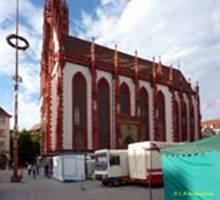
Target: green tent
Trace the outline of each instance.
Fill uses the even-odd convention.
[[[165,148],[161,150],[162,156],[162,165],[164,177],[165,200],[220,200],[220,135],[216,135],[205,139],[190,143],[188,143],[173,147],[169,148]]]

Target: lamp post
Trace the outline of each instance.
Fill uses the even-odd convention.
[[[14,121],[13,140],[13,173],[11,177],[11,182],[20,182],[22,178],[22,176],[18,174],[18,98],[19,86],[19,82],[21,82],[21,79],[19,75],[19,50],[23,50],[24,52],[27,48],[28,50],[29,45],[28,41],[24,38],[25,37],[19,36],[19,0],[16,0],[16,30],[15,28],[16,33],[14,34],[10,34],[6,39],[9,45],[15,48],[15,75],[13,78],[15,83],[14,86]],[[23,43],[23,45],[19,44],[19,41]],[[15,40],[15,45],[13,42],[14,38]]]

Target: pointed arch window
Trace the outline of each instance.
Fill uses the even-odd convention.
[[[120,87],[120,111],[123,115],[124,114],[130,115],[130,92],[129,88],[126,83],[122,83],[122,85]]]
[[[81,73],[78,73],[73,77],[72,82],[72,101],[73,109],[72,113],[73,113],[72,117],[73,123],[72,121],[73,127],[73,144],[73,149],[81,150],[87,148],[87,83],[84,77]]]
[[[182,115],[181,113],[182,117],[181,119],[182,121],[182,129],[181,133],[182,137],[182,141],[187,141],[188,137],[187,122],[187,107],[185,101],[183,101],[182,106],[182,110],[181,108],[182,112]]]
[[[103,78],[98,82],[98,125],[99,143],[99,148],[110,148],[110,90],[108,82]]]
[[[194,141],[195,139],[195,117],[193,104],[191,102],[190,111],[190,141]]]
[[[149,96],[145,88],[141,88],[140,93],[140,118],[141,122],[140,139],[141,141],[145,140],[149,140],[150,138],[149,121]]]
[[[161,141],[165,141],[166,139],[166,127],[165,110],[165,99],[164,94],[160,91],[159,90],[157,98],[158,104],[157,108],[158,110],[158,133],[155,133],[159,135],[158,136],[157,140]]]
[[[179,113],[179,108],[178,101],[176,100],[174,100],[174,113],[173,111],[174,115],[173,117],[174,123],[174,141],[178,142],[179,140],[180,142],[180,125],[179,116],[180,118]]]

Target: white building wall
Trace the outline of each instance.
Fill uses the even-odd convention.
[[[92,106],[91,98],[92,92],[91,88],[92,86],[91,75],[88,67],[84,67],[76,64],[66,63],[64,69],[63,93],[63,106],[64,110],[63,125],[63,148],[66,149],[72,149],[72,109],[73,111],[72,104],[72,81],[73,77],[77,72],[81,72],[84,76],[87,82],[87,121],[88,145],[88,149],[92,149],[92,109],[91,104]]]
[[[153,133],[154,135],[154,112],[153,97],[153,91],[151,86],[149,82],[143,81],[139,81],[140,85],[140,88],[144,87],[147,91],[149,96],[149,106],[148,104],[149,108],[148,106],[149,112],[149,123],[150,135],[150,139],[153,140],[154,138]]]
[[[195,96],[192,96],[192,102],[194,109],[195,123],[195,140],[199,139],[199,131],[198,126],[199,128],[199,124],[198,111],[199,113],[198,108],[198,102]]]
[[[0,116],[1,117],[5,118],[4,119],[4,123],[0,124],[0,128],[4,133],[4,135],[2,136],[0,136],[0,141],[4,143],[4,148],[3,150],[9,160],[10,156],[10,151],[9,153],[10,149],[10,118],[6,116]]]
[[[90,71],[88,67],[81,66],[76,64],[66,63],[64,70],[63,95],[63,106],[64,110],[63,127],[63,149],[72,149],[72,81],[73,77],[77,72],[81,72],[84,76],[87,82],[87,116],[88,148],[92,149],[92,92],[92,84]],[[165,106],[166,128],[166,139],[169,143],[173,140],[172,135],[173,126],[172,119],[172,95],[167,86],[161,85],[157,85],[157,89],[162,91],[164,95],[165,99]],[[114,148],[115,146],[115,136],[114,129],[115,125],[114,114],[115,111],[114,106],[114,81],[112,78],[112,74],[101,70],[97,70],[97,83],[101,78],[105,78],[109,84],[110,90],[110,99],[111,131],[111,147]],[[147,90],[149,97],[149,116],[150,136],[153,140],[154,129],[153,106],[154,99],[153,98],[153,91],[151,86],[149,82],[144,81],[140,80],[140,88],[143,87]],[[119,81],[120,85],[124,82],[128,85],[130,92],[131,112],[131,116],[135,116],[135,85],[132,78],[124,76],[119,76]],[[195,128],[196,138],[198,138],[198,116],[197,101],[194,96],[193,101],[195,112],[196,119]],[[189,103],[187,95],[183,93],[183,98],[186,103],[187,108],[188,128],[188,133],[190,133],[189,118]],[[179,114],[180,120],[181,118],[181,108],[179,96],[177,91],[175,91],[175,97],[178,103],[179,109]],[[178,126],[181,128],[181,119]],[[53,137],[52,141],[55,143],[55,139]],[[53,126],[53,130],[55,134],[55,129]],[[53,106],[56,106],[55,101]],[[54,117],[56,114],[54,112]]]
[[[128,77],[123,76],[119,76],[119,81],[120,85],[124,82],[128,85],[130,92],[130,104],[131,116],[135,116],[135,85],[133,79]]]
[[[6,151],[7,153],[8,151],[8,157],[11,155],[9,154],[10,148],[10,118],[7,117],[6,120],[5,127],[5,131],[6,135],[5,139],[6,149],[5,147]]]
[[[52,76],[51,87],[51,91],[52,89],[51,93],[52,97],[51,95],[51,113],[52,111],[51,116],[51,146],[52,150],[55,150],[56,146],[56,133],[57,117],[57,74],[55,74]]]
[[[158,92],[160,89],[163,93],[165,98],[165,108],[166,124],[166,141],[171,142],[173,141],[172,134],[173,127],[172,120],[172,95],[167,86],[159,85],[157,85]]]

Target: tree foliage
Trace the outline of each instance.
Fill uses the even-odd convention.
[[[36,159],[36,158],[40,153],[40,147],[41,135],[38,133],[33,132],[25,130],[23,130],[19,133],[18,146],[18,161],[20,166],[24,166],[26,162],[31,163],[33,163]],[[11,152],[13,152],[13,144],[10,146],[12,147]]]

